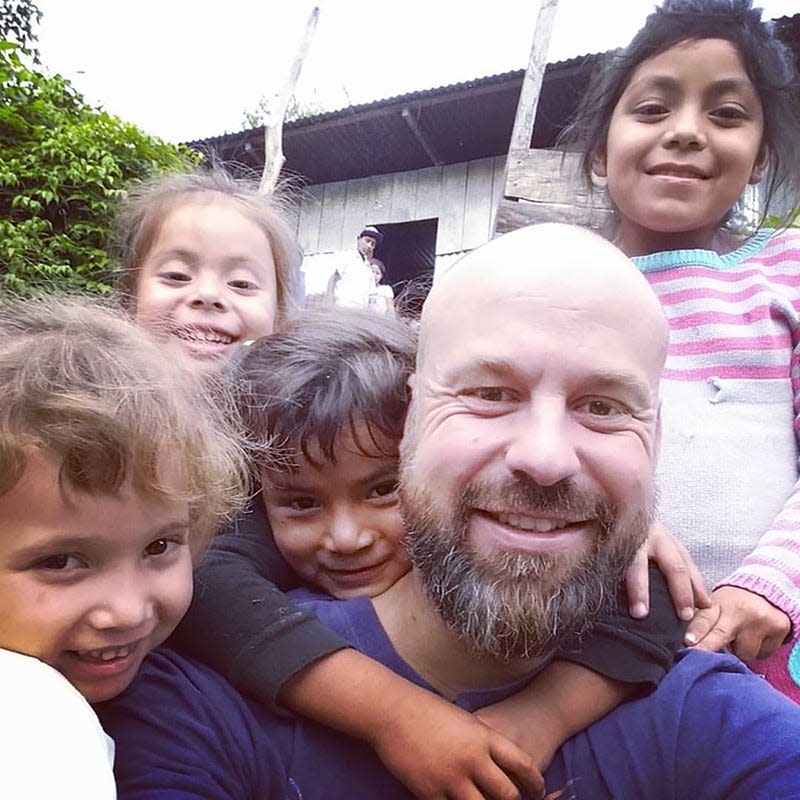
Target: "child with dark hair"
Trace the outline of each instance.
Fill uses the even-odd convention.
[[[598,72],[565,141],[583,153],[583,172],[589,183],[604,183],[617,213],[616,243],[636,262],[662,300],[671,328],[670,348],[662,384],[664,432],[659,463],[660,519],[684,541],[706,577],[716,582],[711,609],[700,612],[688,628],[686,643],[712,650],[727,648],[762,672],[780,690],[800,702],[800,486],[797,459],[800,399],[800,233],[791,229],[742,231],[736,203],[749,185],[765,186],[761,225],[779,198],[796,210],[800,204],[800,84],[793,57],[749,0],[664,0],[627,47]]]
[[[365,311],[331,308],[290,321],[282,331],[248,346],[235,371],[239,408],[253,456],[267,520],[260,507],[233,532],[221,537],[203,574],[214,579],[214,595],[200,584],[193,629],[235,616],[240,628],[236,641],[215,641],[216,649],[234,652],[239,687],[266,705],[280,704],[370,742],[390,769],[421,797],[438,796],[435,781],[448,782],[452,797],[467,797],[478,788],[485,797],[505,797],[518,784],[534,794],[542,779],[527,757],[489,725],[523,746],[537,767],[544,767],[560,744],[626,698],[653,688],[669,665],[683,633],[661,578],[654,579],[655,607],[648,620],[632,621],[622,605],[594,633],[549,667],[515,698],[482,710],[477,719],[372,661],[369,673],[362,669],[365,656],[348,649],[323,660],[336,667],[311,690],[283,678],[288,669],[302,670],[317,653],[303,642],[296,650],[270,646],[285,631],[290,637],[303,612],[297,609],[275,618],[272,630],[264,630],[263,606],[274,601],[265,581],[277,581],[283,589],[302,582],[341,598],[381,594],[409,569],[397,496],[398,449],[408,404],[407,381],[414,368],[416,344],[413,330],[404,322]],[[135,763],[121,769],[136,783]]]

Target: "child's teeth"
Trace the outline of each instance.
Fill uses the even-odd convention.
[[[123,647],[78,651],[79,657],[100,661],[109,661],[120,658],[124,658],[130,654],[131,646],[123,646]]]

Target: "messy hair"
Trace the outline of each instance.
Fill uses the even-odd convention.
[[[793,54],[775,35],[773,24],[761,20],[761,10],[752,7],[752,0],[665,0],[649,17],[627,47],[610,55],[609,63],[594,71],[593,79],[560,143],[568,150],[578,150],[582,155],[581,170],[590,190],[593,159],[605,150],[612,115],[634,72],[641,63],[683,42],[714,38],[727,40],[735,46],[762,105],[764,118],[763,143],[769,151],[770,168],[765,187],[765,216],[779,188],[783,188],[795,208],[800,200],[800,162],[795,155],[800,136],[800,82]]]
[[[219,391],[213,399],[190,373],[163,355],[163,351],[119,309],[101,306],[95,301],[70,296],[35,300],[3,299],[0,303],[0,495],[10,491],[24,474],[31,449],[39,449],[57,461],[60,487],[92,495],[115,495],[128,480],[144,497],[163,498],[169,493],[163,480],[164,458],[177,456],[186,481],[185,499],[189,503],[192,553],[197,555],[214,532],[240,508],[246,488],[246,458],[235,425],[235,416]]]
[[[332,307],[303,313],[280,332],[260,339],[250,346],[236,368],[237,400],[247,439],[258,471],[291,467],[299,454],[314,464],[320,456],[334,464],[340,435],[350,435],[364,454],[396,456],[408,405],[407,381],[414,367],[416,336],[407,322],[368,311]],[[357,425],[365,424],[369,441],[358,439]]]
[[[158,236],[162,224],[167,215],[185,203],[222,195],[236,203],[244,215],[258,226],[269,241],[275,265],[276,281],[276,327],[280,328],[293,307],[301,257],[298,243],[286,219],[288,215],[287,203],[278,194],[261,194],[256,182],[232,176],[219,167],[184,173],[167,173],[131,187],[119,208],[112,235],[111,248],[120,266],[118,286],[127,302],[135,306],[137,281],[140,269]]]

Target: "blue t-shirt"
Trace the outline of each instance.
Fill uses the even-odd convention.
[[[116,700],[98,707],[102,722],[117,744],[116,770],[120,800],[318,800],[334,798],[391,800],[409,797],[405,789],[383,767],[376,755],[363,743],[305,719],[277,715],[239,694],[214,671],[166,649],[149,656],[134,684]],[[800,710],[729,656],[687,651],[650,696],[625,704],[562,746],[545,775],[548,791],[565,788],[563,799],[578,798],[585,800],[690,800],[800,800]],[[415,683],[430,688],[396,653],[367,598],[339,601],[302,591],[294,596],[301,605],[308,605],[327,625],[364,652]],[[498,700],[519,688],[520,683],[495,690],[463,693],[455,702],[469,711]]]

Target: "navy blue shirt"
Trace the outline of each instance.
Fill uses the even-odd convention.
[[[216,673],[167,649],[149,656],[132,686],[115,700],[97,707],[104,726],[117,743],[116,770],[120,800],[318,800],[334,798],[391,800],[408,797],[407,790],[386,771],[375,754],[363,743],[310,721],[271,713],[262,705],[239,694]],[[545,775],[548,791],[566,787],[562,800],[644,800],[723,800],[800,800],[800,708],[773,690],[732,657],[695,651],[685,652],[651,695],[625,704],[562,746]],[[321,621],[370,656],[419,685],[431,688],[399,657],[380,624],[370,601],[364,597],[342,602],[304,592],[294,599],[317,614]],[[520,682],[511,686],[459,695],[455,703],[469,711],[499,700],[521,687]]]

